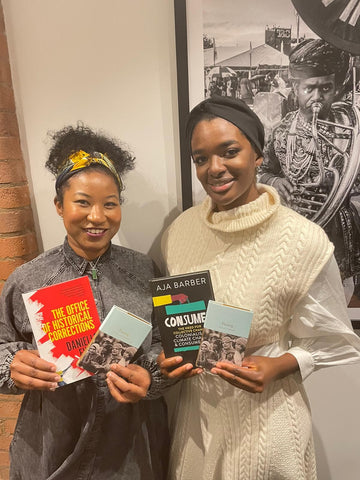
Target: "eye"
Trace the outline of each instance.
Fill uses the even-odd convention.
[[[305,93],[303,94],[308,94],[312,92],[312,87],[305,87],[303,91]]]
[[[88,206],[89,204],[89,202],[87,200],[83,199],[77,199],[79,200],[75,200],[75,202],[73,202],[81,206]]]
[[[207,161],[207,157],[203,156],[193,156],[193,161],[196,166],[200,166],[206,163]]]
[[[105,208],[112,209],[117,207],[118,205],[118,203],[116,202],[106,202],[105,204]]]
[[[223,155],[223,157],[228,158],[232,158],[236,156],[237,156],[240,151],[240,149],[236,148],[231,148],[227,150],[226,151]]]

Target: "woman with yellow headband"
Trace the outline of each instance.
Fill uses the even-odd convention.
[[[75,128],[69,126],[53,135],[53,143],[46,166],[56,177],[56,189],[55,206],[58,214],[62,217],[67,234],[63,245],[49,250],[30,262],[18,268],[9,278],[3,290],[0,302],[0,392],[7,394],[25,393],[11,448],[10,478],[15,480],[92,480],[139,479],[157,480],[165,478],[168,438],[166,412],[161,396],[162,382],[156,359],[161,349],[157,330],[144,342],[142,350],[135,361],[128,366],[112,365],[106,377],[96,375],[60,388],[56,388],[59,378],[54,365],[39,357],[21,296],[25,292],[85,275],[89,276],[99,315],[102,321],[114,303],[150,321],[152,307],[148,281],[155,273],[152,261],[141,253],[111,244],[111,240],[119,229],[121,217],[122,176],[134,166],[134,158],[115,141],[80,125]]]

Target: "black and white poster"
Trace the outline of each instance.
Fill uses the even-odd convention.
[[[323,227],[335,246],[335,255],[347,292],[354,290],[350,303],[353,308],[352,318],[357,320],[360,304],[360,225],[359,126],[360,84],[359,66],[360,42],[360,0],[263,0],[250,3],[244,0],[196,0],[186,3],[187,12],[189,75],[189,108],[202,99],[215,94],[242,99],[257,113],[265,126],[266,140],[263,163],[258,175],[259,182],[271,185],[278,190],[283,203]],[[199,25],[201,30],[202,74],[201,80],[195,66],[199,61]],[[192,186],[193,201],[198,202],[196,188]]]

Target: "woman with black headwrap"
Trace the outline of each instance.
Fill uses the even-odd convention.
[[[350,328],[339,272],[333,256],[333,247],[321,228],[280,204],[279,196],[272,187],[256,184],[256,169],[261,164],[264,141],[264,131],[260,120],[244,102],[222,97],[213,97],[202,102],[191,111],[187,126],[187,133],[198,178],[208,194],[203,203],[186,211],[170,226],[163,239],[163,251],[170,275],[207,269],[211,272],[216,300],[253,310],[253,321],[242,367],[219,361],[209,374],[189,364],[178,366],[182,360],[181,356],[165,359],[161,354],[159,361],[163,374],[171,378],[188,378],[182,382],[175,413],[169,479],[243,480],[278,479],[294,480],[317,479],[309,407],[301,381],[320,366],[356,362],[360,357],[360,341]]]
[[[121,200],[124,174],[134,166],[133,156],[116,141],[81,125],[75,128],[67,127],[53,135],[53,143],[46,166],[56,177],[56,189],[55,206],[64,223],[67,235],[63,244],[44,253],[16,270],[6,282],[0,300],[0,392],[8,394],[25,393],[11,448],[10,479],[15,480],[138,480],[142,479],[157,480],[165,478],[167,463],[168,440],[166,410],[161,394],[163,384],[156,360],[161,348],[157,328],[145,341],[134,363],[127,366],[112,363],[107,374],[97,375],[57,388],[60,377],[55,370],[55,365],[40,358],[20,294],[85,275],[89,277],[101,322],[115,304],[151,322],[152,303],[148,280],[154,276],[154,266],[151,260],[141,253],[110,243],[119,228],[121,219]],[[95,354],[98,358],[101,354],[99,345]]]

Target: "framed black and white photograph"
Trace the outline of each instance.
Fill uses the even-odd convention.
[[[279,193],[283,203],[323,227],[335,247],[335,255],[350,302],[350,315],[357,323],[360,318],[360,224],[359,129],[360,29],[356,27],[360,14],[360,0],[261,0],[250,4],[245,0],[175,0],[178,70],[179,111],[182,165],[183,208],[187,208],[203,199],[202,187],[197,183],[184,133],[187,112],[200,101],[213,95],[228,96],[241,99],[255,111],[264,124],[266,137],[263,163],[258,174],[258,182],[274,186]]]

